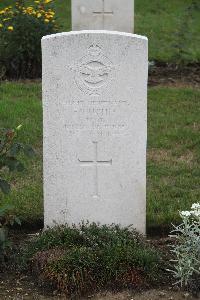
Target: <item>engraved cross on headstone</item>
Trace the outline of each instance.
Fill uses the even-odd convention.
[[[106,11],[105,6],[105,0],[102,0],[102,10],[100,11],[94,11],[93,14],[96,15],[100,15],[102,18],[102,27],[103,25],[102,29],[106,28],[105,27],[105,16],[113,16],[114,12],[112,11]]]
[[[112,159],[108,160],[109,161],[104,161],[98,160],[98,142],[93,142],[94,148],[94,158],[93,160],[89,160],[83,161],[79,159],[78,160],[81,166],[85,167],[89,166],[88,167],[94,166],[95,170],[94,194],[93,197],[95,198],[99,198],[99,194],[98,177],[98,167],[101,166],[108,166],[112,165]]]

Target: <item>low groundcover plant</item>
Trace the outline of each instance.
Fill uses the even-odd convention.
[[[170,270],[173,274],[176,280],[176,284],[180,284],[181,287],[192,289],[200,290],[200,203],[194,203],[192,206],[190,211],[181,211],[180,216],[182,219],[182,223],[178,226],[174,226],[171,237],[175,239],[175,243],[172,247],[172,251],[174,258],[172,261],[174,269]]]
[[[22,261],[25,268],[31,268],[33,273],[37,275],[41,282],[47,283],[68,295],[83,295],[90,292],[104,288],[109,288],[119,289],[117,288],[148,286],[148,284],[157,282],[158,276],[160,272],[160,257],[159,253],[149,246],[139,234],[130,227],[123,229],[116,225],[108,226],[102,226],[95,224],[83,224],[78,227],[60,226],[45,231],[38,237],[31,241],[26,250],[23,249]]]

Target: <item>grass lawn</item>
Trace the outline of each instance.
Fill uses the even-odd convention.
[[[148,175],[147,192],[147,220],[148,228],[155,226],[165,226],[178,220],[178,210],[190,208],[191,203],[199,201],[200,195],[199,183],[200,173],[199,162],[200,164],[200,140],[199,135],[200,125],[199,121],[200,109],[200,91],[184,88],[179,89],[173,88],[156,87],[149,89],[148,106],[148,152],[147,171]],[[30,161],[26,161],[27,170],[19,174],[13,174],[8,178],[12,181],[13,189],[9,196],[0,195],[5,200],[15,204],[16,213],[20,215],[22,220],[31,223],[43,218],[42,205],[43,200],[42,185],[42,118],[41,83],[15,83],[7,82],[0,85],[0,127],[14,127],[22,123],[23,127],[21,134],[21,141],[32,144],[37,151],[37,157]]]
[[[200,0],[172,0],[168,1],[162,0],[135,0],[135,33],[145,35],[149,38],[149,60],[156,60],[166,62],[174,62],[179,63],[186,62],[196,62],[200,61],[200,37],[199,33],[200,23]],[[71,7],[70,0],[54,0],[56,9],[58,22],[61,27],[60,31],[67,31],[71,30]],[[0,4],[0,8],[14,3],[14,0],[3,0]],[[26,1],[31,3],[34,1]]]

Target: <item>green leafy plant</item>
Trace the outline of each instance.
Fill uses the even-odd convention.
[[[23,246],[23,254],[19,256],[22,258],[22,263],[25,268],[31,269],[40,281],[51,285],[68,295],[83,295],[98,289],[115,287],[115,289],[120,288],[146,286],[150,283],[155,283],[160,272],[160,267],[161,259],[159,253],[145,242],[144,238],[140,235],[132,228],[121,228],[115,225],[109,226],[102,226],[95,224],[83,224],[78,227],[61,226],[46,230],[36,238],[30,242],[26,249]]]
[[[169,270],[173,275],[176,280],[176,284],[180,284],[181,287],[194,289],[194,287],[200,290],[200,203],[194,203],[192,206],[190,211],[183,211],[179,213],[182,219],[182,223],[178,226],[174,226],[175,229],[170,233],[172,233],[171,238],[175,239],[175,243],[172,247],[171,253],[172,251],[174,258],[172,261],[173,265],[173,269]]]
[[[19,171],[19,172],[24,170],[24,166],[21,160],[17,159],[19,155],[22,151],[26,156],[31,157],[34,155],[34,151],[31,147],[18,142],[17,140],[18,132],[21,129],[22,125],[20,125],[15,129],[0,129],[0,188],[3,193],[8,194],[10,191],[10,185],[6,180],[2,178],[2,172],[4,168],[8,168],[9,171]]]
[[[34,151],[31,147],[18,142],[17,139],[19,130],[21,129],[22,125],[20,125],[15,129],[6,129],[4,128],[0,129],[0,189],[3,194],[8,194],[11,188],[10,183],[4,178],[5,170],[7,169],[11,172],[17,171],[19,172],[24,170],[24,166],[22,162],[19,158],[20,153],[23,152],[26,156],[31,157],[34,155]],[[13,206],[3,202],[4,201],[0,201],[0,253],[2,257],[4,250],[11,244],[8,240],[8,227],[16,223],[20,224],[20,219],[13,214]]]
[[[8,227],[14,225],[14,223],[21,225],[20,219],[14,214],[12,212],[13,210],[13,206],[8,204],[3,204],[5,205],[0,205],[0,261],[3,260],[7,249],[10,248],[11,244],[10,240],[8,238]]]

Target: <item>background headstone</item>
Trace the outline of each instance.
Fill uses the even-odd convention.
[[[72,0],[72,30],[101,30],[105,29],[108,30],[112,30],[132,33],[134,30],[134,0]]]
[[[147,38],[131,34],[105,31],[81,31],[77,32],[61,33],[44,37],[42,41],[43,63],[43,101],[44,123],[44,206],[45,226],[52,226],[55,222],[59,224],[77,224],[83,220],[105,224],[115,223],[124,226],[132,224],[141,232],[145,233],[146,207],[146,150],[147,128]]]

